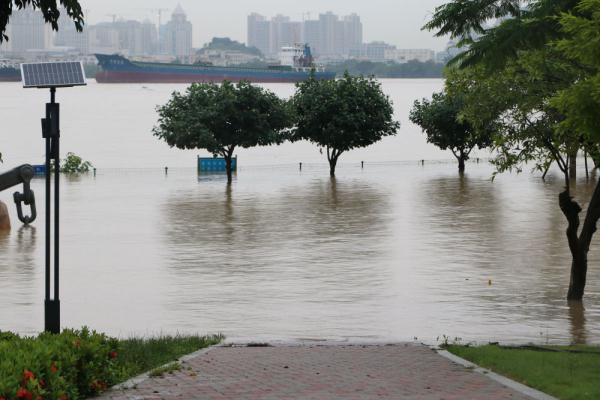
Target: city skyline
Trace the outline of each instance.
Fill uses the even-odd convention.
[[[271,18],[279,14],[287,15],[293,20],[311,19],[318,18],[319,14],[330,11],[339,15],[349,15],[355,13],[361,16],[363,25],[365,42],[384,41],[400,48],[430,48],[437,51],[445,49],[447,38],[434,38],[431,32],[421,31],[421,27],[427,20],[436,6],[443,4],[445,0],[405,0],[401,2],[385,0],[373,0],[369,2],[350,0],[343,2],[307,0],[301,3],[286,1],[262,0],[244,2],[236,0],[222,1],[216,4],[211,4],[210,8],[191,0],[162,1],[158,0],[130,0],[127,5],[115,0],[84,0],[80,2],[87,13],[87,24],[112,21],[113,17],[140,20],[148,19],[156,25],[158,22],[158,10],[162,9],[163,22],[169,19],[176,6],[180,4],[186,12],[190,21],[194,26],[193,47],[201,47],[215,37],[228,37],[241,42],[246,42],[246,17],[252,13],[257,13]]]

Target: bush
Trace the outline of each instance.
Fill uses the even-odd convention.
[[[66,157],[63,161],[63,165],[61,167],[61,172],[69,174],[87,173],[94,166],[88,161],[84,161],[82,158],[71,152],[68,152]]]
[[[65,330],[59,335],[43,333],[36,337],[22,337],[8,333],[0,333],[0,400],[74,400],[98,394],[118,382],[121,374],[117,362],[119,342],[102,334],[84,328],[80,330]]]

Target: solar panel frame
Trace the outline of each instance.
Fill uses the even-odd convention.
[[[27,63],[21,64],[21,77],[24,88],[51,88],[81,86],[87,86],[85,74],[82,63],[70,61],[68,62],[57,62]]]

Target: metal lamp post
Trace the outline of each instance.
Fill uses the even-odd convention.
[[[59,251],[60,237],[59,233],[60,201],[60,107],[55,98],[57,87],[86,86],[83,68],[81,62],[55,62],[47,63],[21,64],[21,71],[24,88],[50,88],[50,103],[46,103],[46,116],[42,120],[42,136],[45,140],[46,157],[45,162],[45,207],[46,211],[45,222],[45,331],[52,333],[60,333],[59,267]],[[54,161],[54,234],[53,272],[52,263],[51,236],[52,232],[51,187],[51,160]],[[50,295],[53,287],[53,296]],[[51,284],[53,276],[53,285]]]

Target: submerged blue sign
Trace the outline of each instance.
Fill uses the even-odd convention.
[[[224,158],[217,158],[209,157],[205,158],[201,157],[198,157],[198,172],[226,172],[226,162]],[[233,157],[231,163],[232,171],[237,171],[237,157]]]

